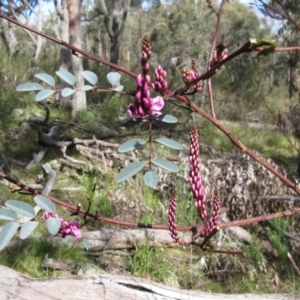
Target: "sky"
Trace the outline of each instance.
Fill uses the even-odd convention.
[[[48,14],[55,11],[55,7],[54,6],[53,1],[49,1],[45,3],[44,1],[43,6],[43,11],[45,12],[44,15],[50,15]],[[250,6],[250,3],[252,3],[256,1],[254,0],[238,0],[242,3]],[[262,19],[263,15],[258,9],[254,7],[254,10],[256,14],[257,14],[260,19],[261,17]],[[172,0],[160,0],[162,4],[163,4],[167,5],[172,3]]]

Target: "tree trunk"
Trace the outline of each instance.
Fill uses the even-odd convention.
[[[123,1],[118,0],[114,0],[113,10],[111,23],[113,24],[110,27],[110,18],[105,1],[106,0],[100,0],[100,4],[102,11],[104,15],[104,21],[106,29],[111,41],[110,54],[110,62],[115,63],[113,64],[118,64],[119,60],[119,54],[120,46],[124,31],[127,18],[128,11],[130,6],[130,0],[126,0],[122,6]],[[122,19],[120,24],[120,16],[123,8]]]
[[[38,0],[39,10],[38,8],[37,21],[37,29],[40,31],[42,31],[43,19],[43,0]],[[43,37],[39,35],[37,35],[36,40],[35,61],[36,66],[37,65],[39,56],[41,52],[43,40]]]
[[[5,20],[1,18],[0,21],[0,34],[5,46],[7,51],[11,54],[15,54],[14,53],[16,50],[18,42],[17,41],[15,31],[16,27],[17,26],[12,23]],[[7,24],[7,29],[6,27]]]
[[[54,2],[58,16],[59,16],[61,24],[61,35],[59,38],[64,41],[68,43],[69,43],[69,18],[67,6],[67,1],[65,0],[61,0],[61,1],[60,5],[56,0]],[[67,48],[63,46],[61,46],[61,60],[59,70],[68,70],[71,60],[71,51]],[[59,102],[62,107],[65,108],[71,107],[71,104],[68,96],[67,98],[62,97],[60,93],[59,92],[58,99],[59,97]],[[68,86],[61,78],[60,80],[60,85],[61,89],[62,89]]]
[[[81,0],[68,0],[69,24],[69,42],[74,46],[81,48],[82,43],[81,34],[80,22],[81,10]],[[83,66],[82,59],[74,55],[73,55],[71,59],[72,68],[73,74],[76,79],[76,88],[80,89],[84,84],[84,78],[80,74],[83,70]],[[81,91],[77,91],[73,96],[72,105],[72,117],[75,117],[76,112],[82,109],[86,109],[86,93]]]
[[[58,4],[56,0],[54,1],[56,9],[61,21],[61,39],[66,42],[71,44],[81,49],[81,35],[80,24],[81,0],[61,0],[61,4]],[[61,46],[61,61],[60,70],[68,70],[71,64],[72,68],[72,74],[76,77],[76,82],[75,87],[78,88],[82,87],[84,84],[84,80],[80,73],[83,69],[82,60],[75,55],[71,56],[71,52],[68,48]],[[77,91],[73,96],[71,104],[70,102],[70,97],[64,98],[60,96],[60,102],[62,107],[66,108],[72,106],[72,117],[75,117],[77,111],[86,108],[86,95],[83,91]],[[61,88],[68,86],[65,82],[61,81]]]

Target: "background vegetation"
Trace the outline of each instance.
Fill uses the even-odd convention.
[[[255,54],[244,55],[228,63],[213,80],[217,117],[227,123],[233,133],[249,147],[275,160],[296,175],[298,164],[298,123],[299,115],[297,83],[297,65],[290,63],[298,60],[285,54],[263,57],[259,57]],[[259,242],[244,246],[245,257],[237,257],[203,253],[198,249],[152,249],[148,246],[135,249],[126,263],[126,270],[136,276],[142,276],[170,284],[174,278],[183,288],[199,288],[217,292],[290,292],[299,293],[300,281],[287,257],[287,253],[291,248],[291,242],[280,229],[286,232],[293,220],[280,220],[265,226],[269,240],[277,255],[267,255],[262,249]],[[163,5],[158,1],[148,1],[148,9],[142,9],[140,1],[132,1],[121,43],[118,64],[139,73],[141,40],[144,34],[149,34],[153,49],[151,63],[153,68],[160,64],[167,70],[170,88],[174,89],[183,86],[181,76],[170,62],[172,57],[180,56],[179,70],[190,65],[191,58],[196,60],[202,73],[205,71],[216,21],[215,15],[207,6],[206,1],[186,1],[172,0],[169,5]],[[35,56],[36,46],[22,29],[17,27],[13,29],[17,44],[14,49],[7,48],[4,39],[0,39],[0,122],[0,163],[6,173],[29,184],[44,184],[47,180],[41,168],[27,170],[19,163],[31,161],[33,153],[42,148],[37,142],[38,132],[44,129],[28,125],[28,118],[44,118],[44,110],[35,104],[33,93],[17,93],[15,89],[17,85],[34,79],[34,74],[43,72],[54,75],[60,66],[60,46],[44,40],[38,60]],[[92,202],[92,208],[107,216],[147,223],[166,223],[167,192],[156,192],[144,187],[138,178],[118,187],[113,180],[121,167],[116,161],[107,172],[99,171],[96,164],[93,170],[72,170],[60,163],[59,179],[52,193],[57,197],[87,206],[88,200]],[[108,141],[122,143],[125,132],[119,126],[127,118],[126,109],[132,98],[115,94],[87,92],[87,109],[78,111],[72,116],[70,108],[62,108],[54,98],[49,101],[51,122],[57,119],[75,124],[91,132],[79,132],[71,128],[61,128],[56,136],[61,140],[69,140],[75,137],[91,138],[94,134]],[[220,42],[226,42],[231,53],[251,38],[275,39],[279,45],[297,44],[298,36],[290,30],[289,23],[279,23],[267,18],[259,18],[252,8],[232,0],[225,7],[221,25]],[[32,276],[41,277],[58,275],[55,271],[45,271],[39,262],[47,253],[55,258],[84,262],[91,259],[73,249],[53,248],[45,242],[39,243],[28,240],[26,244],[0,253],[0,262]],[[83,1],[81,24],[83,48],[110,61],[111,40],[104,25],[104,16],[97,2]],[[201,128],[201,145],[211,147],[220,152],[231,152],[235,150],[226,137],[206,121],[168,104],[167,110],[179,118],[179,123],[170,131],[172,136],[187,146],[190,126],[195,124]],[[172,178],[178,188],[178,223],[184,225],[195,225],[198,219],[191,202],[191,196],[178,178]],[[101,88],[109,88],[106,78],[109,68],[88,60],[83,60],[84,69],[97,73]],[[58,36],[61,31],[61,24],[54,11],[43,19],[43,32]],[[205,87],[202,91],[191,98],[205,110],[209,110],[208,96]],[[0,204],[11,198],[25,200],[26,196],[11,192],[1,184]],[[59,162],[61,151],[51,147],[43,160],[54,164]],[[294,144],[294,149],[280,131],[269,131],[268,126],[277,125],[280,116],[281,124]],[[126,90],[133,90],[136,83],[122,74],[122,82]],[[6,32],[11,31],[10,24],[1,20],[1,31]],[[86,161],[75,150],[67,154],[72,158]],[[29,14],[28,21],[31,26],[35,26],[35,14]],[[91,222],[86,229],[94,229],[104,225]],[[298,6],[288,8],[296,15],[300,14]],[[177,157],[178,153],[171,153],[158,149],[166,155]],[[138,136],[144,128],[140,128],[130,134]],[[112,9],[115,1],[107,1],[108,9]],[[229,263],[231,272],[222,272]],[[252,127],[253,122],[262,126],[257,129]],[[72,194],[72,189],[79,186],[80,190]],[[27,260],[22,261],[26,251]]]

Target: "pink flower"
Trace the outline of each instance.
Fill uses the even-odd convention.
[[[152,86],[156,91],[163,92],[167,89],[168,85],[166,79],[167,72],[159,65],[156,69],[155,72],[155,76],[156,80],[155,81],[152,85]]]
[[[75,237],[76,239],[80,239],[81,237],[81,228],[80,230],[79,225],[76,221],[66,222],[65,220],[61,219],[61,226],[60,230],[58,234],[63,237],[64,237],[67,235],[71,235]]]
[[[76,239],[80,239],[81,237],[81,229],[79,228],[79,224],[75,221],[71,221],[69,224],[70,230],[70,234],[74,236]]]
[[[61,224],[60,229],[58,233],[58,235],[64,237],[67,235],[73,235],[76,239],[80,239],[81,237],[81,230],[79,227],[79,226],[78,222],[74,221],[66,222],[62,217],[61,219]],[[46,220],[51,217],[56,218],[58,218],[58,215],[47,211],[45,211],[43,215],[43,218]]]
[[[161,115],[162,113],[161,111],[164,106],[164,101],[162,97],[160,96],[156,96],[158,97],[153,98],[149,106],[149,111],[152,115],[157,116]]]
[[[143,98],[141,102],[137,101],[134,102],[129,105],[127,111],[131,118],[144,118],[148,115],[150,114],[154,116],[158,116],[162,114],[161,110],[164,106],[164,101],[162,97],[158,96],[154,98]]]
[[[45,211],[43,215],[43,219],[46,220],[51,217],[55,218],[59,216],[58,215],[48,211]]]

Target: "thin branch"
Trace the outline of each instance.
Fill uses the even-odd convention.
[[[105,223],[127,227],[132,228],[148,228],[160,230],[167,230],[169,229],[168,225],[153,224],[136,223],[120,220],[118,220],[106,217],[97,213],[94,214],[78,208],[78,206],[66,203],[54,197],[32,188],[13,178],[0,171],[0,177],[20,187],[21,190],[28,192],[33,195],[41,195],[49,199],[55,203],[68,209],[73,212],[76,212],[85,216],[90,217],[99,221]],[[272,214],[241,220],[219,224],[218,227],[219,229],[237,226],[243,226],[251,224],[283,217],[290,216],[294,216],[300,213],[300,208],[295,209],[283,212]],[[190,231],[194,233],[203,231],[203,226],[177,226],[177,231]]]
[[[216,47],[216,43],[220,33],[220,29],[221,15],[226,0],[222,0],[219,10],[217,14],[217,21],[216,28],[212,42],[210,52],[209,59],[207,65],[207,70],[208,72],[211,67],[211,64],[213,60],[214,54]],[[215,114],[214,103],[212,85],[211,78],[209,78],[208,81],[208,90],[210,102],[211,113],[212,117],[214,117],[215,119]]]

